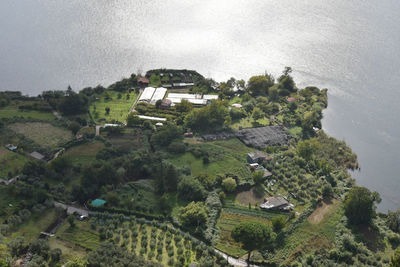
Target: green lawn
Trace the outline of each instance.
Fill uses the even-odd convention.
[[[29,161],[30,160],[26,157],[18,153],[14,152],[12,152],[2,146],[0,148],[0,178],[5,179],[9,178],[8,177],[8,176],[9,171],[12,175],[13,178],[17,174],[18,175],[25,163]]]
[[[264,126],[268,126],[270,123],[269,119],[268,119],[265,117],[256,121],[251,117],[246,117],[248,118],[244,118],[238,121],[233,122],[233,123],[231,126],[232,129],[237,130],[247,128],[257,127]]]
[[[95,141],[88,143],[77,146],[75,146],[67,150],[67,151],[61,156],[66,158],[73,164],[79,164],[86,165],[96,160],[96,156],[97,152],[104,148],[104,143],[103,143],[99,141]]]
[[[22,110],[17,107],[21,104],[31,104],[36,101],[13,101],[7,106],[0,109],[0,118],[8,118],[19,117],[30,118],[47,121],[51,121],[56,119],[52,112],[44,112],[33,110]]]
[[[106,91],[103,95],[98,96],[99,100],[95,101],[90,105],[89,110],[95,122],[99,124],[101,123],[110,122],[114,120],[121,122],[125,122],[130,109],[137,97],[137,94],[133,92],[129,93],[129,99],[127,99],[128,93],[121,93],[113,91]],[[107,116],[105,111],[106,107],[110,107],[110,112]],[[106,93],[112,98],[110,100],[106,100]],[[121,98],[118,100],[118,94],[121,94]]]
[[[210,163],[206,164],[203,163],[202,157],[197,157],[192,154],[194,153],[188,152],[177,156],[173,156],[168,160],[177,167],[188,166],[191,168],[192,176],[197,176],[203,174],[207,174],[214,177],[217,175],[223,175],[229,173],[237,176],[242,180],[249,180],[251,177],[251,173],[247,167],[247,153],[253,150],[247,147],[236,138],[226,140],[209,142],[191,145],[207,152],[209,155]]]

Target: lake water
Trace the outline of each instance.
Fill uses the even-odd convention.
[[[143,72],[152,68],[189,68],[220,81],[232,76],[246,79],[267,70],[277,76],[285,66],[292,66],[298,86],[314,85],[329,89],[329,106],[324,114],[323,127],[330,135],[346,141],[359,156],[361,171],[353,174],[358,183],[380,192],[383,200],[379,208],[384,211],[400,208],[400,92],[400,0],[367,1],[356,0],[260,1],[207,0],[177,1],[88,0],[84,1],[41,0],[31,1],[1,0],[0,5],[0,90],[19,90],[34,95],[44,90],[66,89],[69,84],[75,89],[101,84],[107,85],[133,72]]]

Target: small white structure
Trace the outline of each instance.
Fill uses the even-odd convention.
[[[159,127],[163,126],[163,123],[159,122],[154,125]]]
[[[140,97],[138,101],[141,102],[146,102],[150,103],[151,100],[156,89],[153,87],[146,87]]]
[[[142,115],[138,115],[139,118],[142,119],[148,120],[159,121],[165,121],[168,119],[159,117],[146,116]]]
[[[238,108],[242,108],[242,105],[238,103],[234,103],[236,104],[232,104],[232,107]]]
[[[30,156],[36,159],[40,160],[44,159],[45,156],[36,151],[35,151],[31,153],[30,152]]]
[[[160,88],[155,89],[155,91],[151,99],[150,104],[155,105],[158,100],[162,100],[164,97],[167,91],[167,89],[162,87],[158,87]]]
[[[194,83],[173,83],[173,87],[183,87],[194,86]]]
[[[205,95],[197,94],[177,93],[169,93],[167,97],[167,99],[171,101],[173,105],[174,104],[180,103],[183,99],[186,100],[195,105],[204,105],[208,104],[212,100],[218,99],[218,95]]]
[[[210,100],[217,100],[218,99],[218,95],[203,95],[203,99]]]

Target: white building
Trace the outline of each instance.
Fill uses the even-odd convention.
[[[140,97],[138,101],[141,102],[146,102],[150,103],[151,100],[156,89],[153,87],[146,87]]]
[[[155,105],[155,104],[158,100],[162,100],[164,97],[167,91],[167,89],[162,87],[160,87],[156,89],[151,99],[150,104]]]
[[[179,103],[184,99],[195,105],[204,105],[208,104],[211,100],[218,99],[218,95],[205,95],[197,94],[177,93],[169,93],[167,97],[167,99],[171,101],[173,105]]]

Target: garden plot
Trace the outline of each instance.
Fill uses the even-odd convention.
[[[43,147],[51,148],[52,149],[72,139],[74,135],[66,129],[54,126],[52,124],[40,122],[27,122],[25,123],[15,123],[8,126],[9,128],[17,133],[21,134],[28,138],[32,140],[39,145]]]

